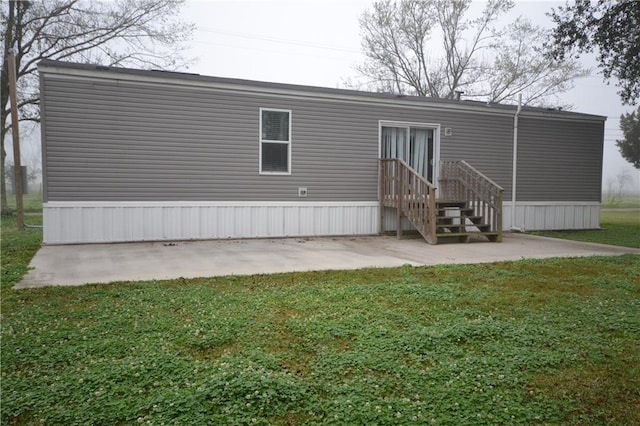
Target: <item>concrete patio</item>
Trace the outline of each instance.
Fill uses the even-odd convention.
[[[262,274],[297,271],[355,269],[370,267],[394,267],[410,264],[416,266],[442,264],[464,264],[494,262],[536,258],[560,257],[605,256],[632,253],[640,254],[640,249],[571,241],[521,234],[505,234],[502,243],[473,242],[468,244],[444,244],[433,246],[420,239],[397,239],[391,236],[337,237],[163,242],[44,246],[37,252],[30,265],[33,269],[16,285],[17,289],[51,286],[74,286],[92,283],[220,276]]]

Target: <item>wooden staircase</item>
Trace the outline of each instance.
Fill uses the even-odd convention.
[[[436,200],[436,236],[439,242],[445,242],[447,241],[468,243],[473,237],[483,237],[489,241],[497,242],[500,236],[500,233],[491,229],[492,225],[486,221],[483,215],[477,215],[474,209],[470,207],[468,201],[450,201]]]
[[[469,242],[476,239],[494,242],[500,242],[502,238],[502,205],[503,189],[464,161],[444,161],[440,163],[440,188],[436,197],[436,187],[425,179],[403,161],[399,159],[382,159],[380,163],[380,198],[381,224],[384,225],[384,207],[396,208],[397,214],[396,231],[398,238],[402,238],[402,218],[406,217],[430,245],[446,242]],[[385,232],[382,225],[380,231]]]

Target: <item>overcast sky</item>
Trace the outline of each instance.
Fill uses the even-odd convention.
[[[282,1],[278,0],[247,1],[243,0],[188,0],[182,16],[196,25],[192,46],[185,56],[197,58],[188,71],[206,75],[339,88],[344,79],[358,77],[355,66],[363,62],[360,43],[359,17],[373,2],[361,0],[326,1],[314,0]],[[621,157],[615,145],[615,140],[622,137],[617,123],[622,112],[631,112],[633,107],[623,107],[613,85],[607,85],[595,71],[593,76],[576,82],[576,87],[562,98],[566,103],[572,105],[575,111],[607,116],[604,155],[603,189],[606,189],[608,179],[625,170],[633,175],[636,190],[640,190],[640,173]],[[540,25],[551,26],[550,19],[544,14],[565,2],[533,1],[516,1],[516,7],[502,19],[507,23],[522,15]],[[484,3],[477,1],[471,10],[480,11]],[[592,58],[584,58],[585,64],[595,66]]]

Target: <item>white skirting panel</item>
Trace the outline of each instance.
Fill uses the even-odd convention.
[[[523,201],[516,204],[515,228],[521,231],[558,230],[598,229],[600,225],[600,203],[596,202],[539,202]],[[383,222],[385,231],[396,231],[396,209],[390,208],[384,208],[384,217]],[[503,202],[503,231],[511,231],[511,202]],[[416,230],[406,218],[402,218],[402,230]]]
[[[384,227],[384,232],[396,232],[397,216],[397,209],[387,207],[383,207],[384,211],[383,220]],[[405,217],[401,218],[402,228],[403,231],[416,231],[416,229],[410,221]]]
[[[523,201],[516,203],[515,218],[513,227],[521,231],[595,229],[600,228],[600,202],[538,202]],[[512,228],[511,219],[511,202],[503,202],[503,230],[508,231]]]
[[[367,202],[210,202],[48,202],[43,204],[44,243],[52,244],[207,239],[346,235],[368,235],[379,233],[379,202]]]

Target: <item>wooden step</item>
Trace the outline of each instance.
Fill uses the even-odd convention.
[[[439,244],[453,242],[466,243],[470,243],[470,236],[464,232],[460,234],[447,234],[443,235],[437,234],[436,240],[438,245]]]
[[[467,203],[466,201],[454,200],[436,200],[436,208],[440,209],[443,208],[465,208],[467,207]]]
[[[438,223],[450,220],[460,220],[467,219],[471,220],[474,224],[479,222],[479,221],[483,219],[483,216],[460,215],[451,216],[447,216],[441,215],[443,216],[437,216],[436,218],[437,222],[435,223]]]
[[[462,226],[482,228],[486,228],[492,226],[489,224],[478,221],[477,222],[471,221],[471,223],[463,222],[460,221],[456,222],[446,220],[444,217],[443,220],[436,220],[436,226],[441,227],[458,227]]]
[[[441,230],[441,232],[461,232],[465,233],[482,232],[488,232],[492,225],[488,224],[437,224],[436,226],[438,230]],[[472,228],[476,228],[480,231],[470,230],[466,229],[470,227]]]
[[[470,235],[474,236],[475,235],[486,236],[497,235],[500,233],[493,231],[470,231],[466,232],[448,232],[436,233],[437,236],[453,236]]]
[[[470,236],[492,236],[499,235],[499,233],[498,232],[486,231],[470,231],[468,232],[442,232],[436,233],[437,238],[438,237],[449,237],[469,235]]]
[[[448,239],[454,239],[460,242],[470,242],[471,237],[478,236],[482,236],[486,237],[489,241],[494,242],[498,241],[499,236],[499,232],[494,232],[482,231],[480,232],[475,231],[471,232],[439,232],[435,234],[438,240],[438,243],[444,242]]]
[[[446,216],[446,212],[455,212],[465,216],[473,215],[474,213],[474,209],[464,207],[466,208],[437,208],[437,216]]]
[[[501,240],[501,233],[490,231],[491,225],[485,222],[485,218],[481,215],[477,215],[474,208],[470,208],[467,201],[455,200],[436,200],[436,229],[435,244],[450,242],[457,242],[466,243],[470,242],[473,237],[480,236],[484,237],[490,241],[495,242]],[[402,214],[413,222],[409,214],[411,210],[418,208],[425,208],[424,203],[420,201],[407,200],[403,203]]]
[[[461,214],[453,215],[449,216],[445,214],[438,214],[436,217],[436,223],[444,223],[454,219],[460,221],[464,221],[468,219],[475,225],[482,224],[484,220],[484,216],[479,216],[475,215],[473,211],[465,212],[468,214]]]

